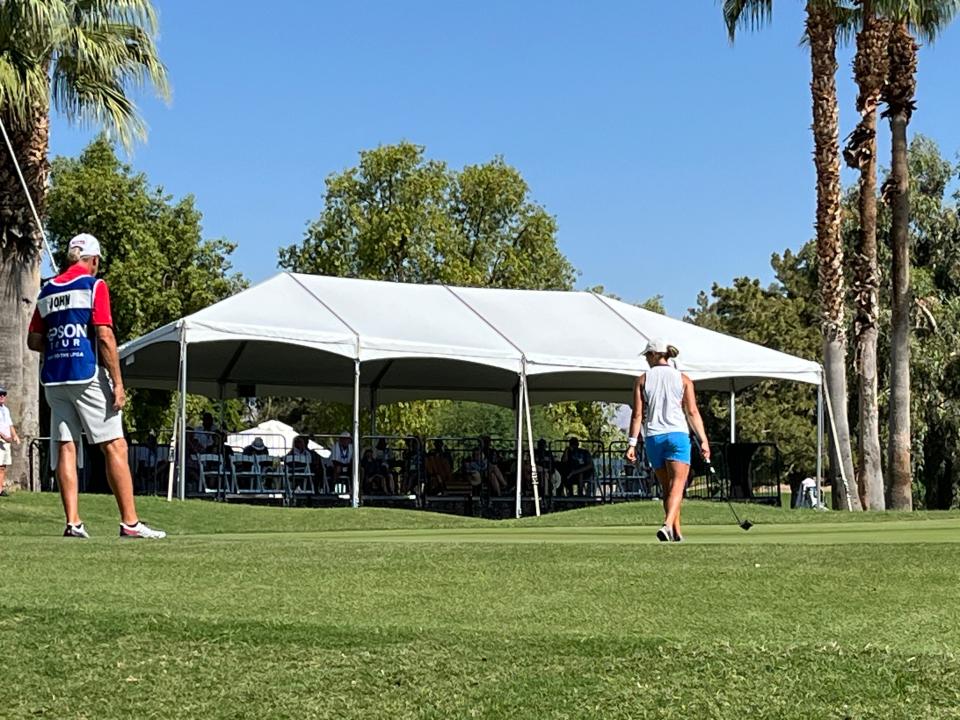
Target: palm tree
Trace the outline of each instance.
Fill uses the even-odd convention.
[[[51,106],[73,120],[93,122],[112,129],[126,145],[146,134],[128,90],[150,82],[164,98],[167,93],[166,73],[155,48],[156,16],[150,0],[1,0],[0,5],[0,115],[31,196],[42,215],[48,171],[49,114]],[[38,365],[35,355],[25,348],[26,331],[39,287],[42,230],[34,219],[11,154],[4,143],[0,152],[0,338],[0,382],[9,389],[12,409],[24,436],[38,436]],[[14,459],[14,483],[27,484],[27,449],[23,445]]]
[[[833,460],[846,478],[854,478],[850,441],[845,364],[847,342],[845,324],[843,252],[840,236],[841,195],[838,109],[836,90],[836,48],[838,35],[849,25],[850,9],[843,0],[806,0],[806,39],[810,49],[812,77],[811,88],[813,114],[814,156],[817,175],[817,211],[816,224],[818,267],[825,375],[836,432]],[[739,27],[758,28],[771,19],[773,0],[723,0],[723,14],[731,40]],[[835,483],[833,497],[839,506],[861,510],[858,493],[851,491],[848,495],[843,483]]]
[[[910,414],[910,312],[911,306],[909,230],[910,212],[907,128],[915,107],[916,72],[918,47],[913,32],[926,41],[932,41],[949,23],[960,8],[959,0],[876,0],[879,10],[894,23],[888,43],[888,76],[881,96],[887,107],[882,116],[889,119],[892,143],[891,173],[882,191],[891,208],[891,239],[892,253],[890,395],[888,469],[890,506],[896,509],[912,509],[912,482]]]
[[[877,111],[887,76],[887,49],[891,23],[886,19],[876,15],[873,0],[861,0],[862,28],[857,36],[854,76],[858,86],[857,108],[861,118],[844,151],[844,157],[848,165],[859,170],[859,228],[856,251],[853,260],[855,309],[854,330],[856,372],[859,386],[858,458],[857,481],[866,509],[883,510],[885,505],[880,443],[877,368],[877,351],[880,277],[877,256],[877,199],[876,194],[877,172]]]

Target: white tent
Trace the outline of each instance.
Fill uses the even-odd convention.
[[[277,420],[267,420],[260,424],[237,433],[227,434],[226,439],[226,444],[235,449],[242,449],[251,444],[258,436],[262,439],[270,455],[274,457],[282,457],[287,454],[292,447],[294,439],[301,434],[291,426]],[[317,452],[321,457],[328,458],[332,452],[309,438],[307,444],[309,450]]]
[[[430,398],[474,400],[515,407],[520,417],[528,405],[567,400],[629,402],[634,377],[647,369],[640,354],[648,338],[663,337],[681,350],[676,366],[691,376],[699,389],[720,390],[733,392],[761,379],[774,378],[821,385],[820,365],[588,292],[534,291],[405,284],[283,273],[124,345],[120,350],[126,383],[134,387],[181,389],[211,397],[287,395],[320,397],[354,404],[354,436],[359,437],[359,408],[383,402]]]

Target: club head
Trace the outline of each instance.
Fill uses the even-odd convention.
[[[749,531],[753,525],[750,521],[745,519],[740,523],[740,527],[745,531]]]

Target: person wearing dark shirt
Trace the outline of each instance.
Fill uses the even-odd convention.
[[[427,492],[437,494],[445,492],[453,478],[453,461],[451,453],[445,448],[443,439],[435,439],[433,445],[433,449],[427,454],[425,465],[428,487]]]
[[[562,486],[567,495],[572,495],[575,487],[578,494],[583,495],[587,483],[593,478],[595,470],[592,455],[585,449],[580,447],[579,439],[571,436],[568,446],[561,459],[562,471]]]
[[[269,450],[261,437],[256,437],[252,443],[243,449],[243,455],[265,456],[269,456]]]

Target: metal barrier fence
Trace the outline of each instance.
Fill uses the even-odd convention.
[[[782,480],[782,464],[779,451],[774,443],[717,443],[712,445],[714,466],[717,472],[716,476],[711,476],[699,456],[694,455],[686,497],[702,499],[725,499],[766,504],[781,505],[780,485]]]
[[[482,512],[490,503],[513,501],[516,484],[516,441],[499,438],[364,435],[360,442],[360,500],[403,503],[423,508],[462,503],[468,512]],[[188,431],[185,496],[218,499],[272,499],[288,504],[314,501],[349,502],[352,478],[352,440],[338,435],[299,435],[290,442],[282,436],[261,435],[247,445],[228,445],[224,433]],[[540,443],[534,448],[539,480],[539,492],[545,506],[613,502],[660,498],[663,493],[639,443],[636,463],[625,461],[626,440],[608,442],[565,439]],[[710,475],[695,452],[686,491],[687,498],[736,500],[779,505],[782,468],[779,451],[774,443],[713,444],[715,475]],[[175,458],[172,448],[151,434],[130,436],[128,458],[136,494],[165,495]],[[101,453],[83,442],[84,464],[78,475],[81,492],[109,492]],[[49,465],[49,438],[35,438],[29,445],[30,476],[39,478],[41,491],[57,490],[54,474]],[[533,497],[526,446],[521,459],[522,497]]]

